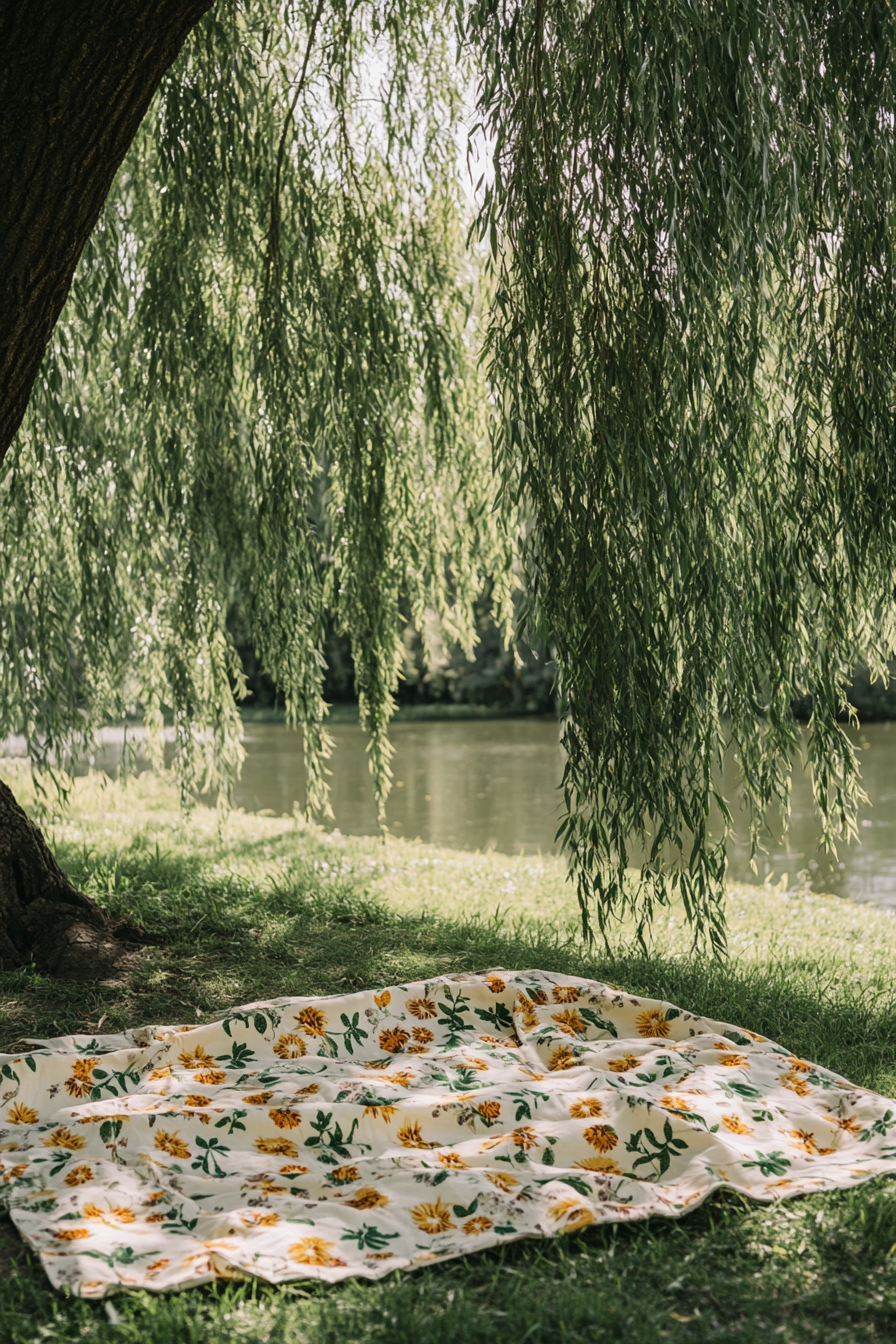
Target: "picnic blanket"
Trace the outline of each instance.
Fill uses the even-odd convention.
[[[119,1035],[61,1037],[19,1056],[0,1056],[0,1185],[20,1233],[39,1253],[52,1283],[93,1299],[125,1286],[167,1290],[219,1278],[304,1279],[374,1278],[525,1237],[547,1237],[606,1222],[681,1215],[723,1186],[760,1200],[846,1186],[896,1168],[896,1104],[858,1087],[759,1035],[584,979],[536,971],[496,970],[325,998],[286,998],[240,1007],[209,1026],[149,1026]]]

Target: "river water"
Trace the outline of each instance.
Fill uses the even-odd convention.
[[[398,722],[392,727],[394,786],[386,812],[391,833],[453,848],[501,851],[512,854],[556,851],[555,836],[560,817],[560,784],[563,761],[555,719],[526,718],[493,720]],[[729,848],[731,878],[746,881],[778,880],[786,873],[791,884],[807,879],[815,890],[896,907],[896,722],[869,724],[852,736],[861,750],[864,786],[871,803],[860,814],[859,843],[843,846],[835,863],[818,852],[819,829],[813,811],[810,782],[800,768],[795,772],[792,822],[787,838],[768,836],[768,854],[759,857],[757,874],[750,872],[748,849],[742,834]],[[246,725],[245,743],[247,756],[235,796],[236,805],[252,812],[291,814],[295,805],[305,806],[301,734],[277,723]],[[336,745],[330,767],[335,825],[345,834],[374,834],[377,830],[365,738],[356,724],[336,723],[330,729]],[[114,773],[120,749],[112,736],[93,764]],[[732,803],[738,796],[733,762],[723,781],[726,796]]]
[[[388,825],[393,834],[462,849],[493,849],[512,854],[554,851],[561,801],[559,790],[563,761],[555,719],[522,718],[501,720],[398,723],[393,726],[395,784],[387,806]],[[804,872],[813,889],[896,907],[896,723],[870,724],[852,735],[861,752],[864,786],[871,803],[860,814],[859,843],[843,845],[834,863],[818,851],[819,830],[813,809],[810,780],[799,767],[794,775],[792,826],[785,840],[770,834],[756,874],[750,871],[748,846],[742,834],[729,849],[731,878],[751,882],[787,875],[793,885]],[[247,726],[245,742],[247,757],[236,793],[236,803],[248,811],[289,812],[304,799],[300,735],[278,724]],[[332,802],[337,826],[345,834],[371,834],[377,830],[364,737],[356,725],[339,724],[331,728],[336,747],[331,763]],[[725,791],[730,802],[736,798],[736,769],[726,770]]]

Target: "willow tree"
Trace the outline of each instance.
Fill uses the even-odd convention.
[[[250,582],[257,649],[304,728],[313,804],[325,808],[321,768],[327,749],[321,675],[323,621],[332,612],[351,635],[378,799],[388,792],[388,722],[397,668],[399,592],[420,612],[431,606],[462,640],[481,573],[507,578],[517,540],[526,581],[528,633],[553,640],[562,680],[566,815],[561,827],[587,928],[631,912],[646,926],[657,903],[680,893],[697,932],[722,945],[727,804],[717,789],[719,759],[734,744],[757,844],[766,807],[788,808],[794,693],[814,698],[807,745],[826,843],[852,831],[859,792],[856,758],[837,720],[856,658],[883,674],[893,644],[894,256],[894,7],[700,0],[592,4],[335,0],[286,7],[218,0],[165,72],[86,246],[3,479],[1,732],[24,727],[37,760],[87,736],[102,718],[141,703],[152,727],[173,711],[183,787],[231,778],[239,757],[234,699],[241,678],[224,619],[229,585]],[[466,250],[456,151],[461,96],[473,81],[490,164],[475,236]],[[196,14],[157,0],[169,56]],[[647,848],[639,882],[628,870],[634,845]],[[477,311],[484,310],[485,360],[477,366]],[[68,115],[90,112],[70,79]],[[498,485],[496,512],[485,441],[489,432]]]

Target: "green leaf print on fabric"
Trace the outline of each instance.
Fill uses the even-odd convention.
[[[203,1156],[195,1158],[192,1164],[192,1168],[201,1170],[207,1175],[219,1177],[226,1175],[225,1169],[218,1164],[218,1156],[227,1154],[231,1151],[215,1137],[206,1140],[200,1137],[195,1140],[196,1147],[203,1151]]]
[[[769,1177],[771,1176],[780,1177],[784,1176],[788,1168],[792,1165],[790,1160],[781,1151],[773,1151],[767,1154],[757,1153],[755,1160],[745,1161],[741,1164],[745,1168],[758,1168],[763,1176]]]
[[[664,1124],[662,1140],[658,1139],[651,1128],[645,1127],[643,1131],[639,1130],[631,1136],[626,1144],[626,1151],[640,1154],[633,1163],[633,1170],[646,1164],[655,1165],[657,1176],[664,1176],[669,1169],[672,1159],[689,1146],[685,1140],[675,1137],[671,1122],[667,1119]]]
[[[385,1233],[375,1227],[363,1224],[361,1228],[347,1232],[342,1236],[341,1241],[354,1241],[360,1250],[380,1251],[387,1247],[389,1241],[397,1239],[401,1233]]]
[[[219,1055],[215,1057],[216,1062],[229,1069],[243,1069],[256,1062],[256,1054],[247,1043],[234,1043],[229,1054]]]
[[[96,1037],[90,1055],[72,1046],[34,1054],[34,1071],[16,1056],[0,1057],[0,1072],[10,1091],[1,1104],[0,1194],[54,1283],[95,1299],[121,1286],[168,1289],[244,1274],[274,1281],[375,1277],[526,1236],[548,1236],[617,1220],[683,1215],[720,1184],[762,1200],[844,1186],[896,1169],[896,1105],[728,1024],[687,1016],[667,1003],[632,998],[594,982],[528,971],[473,974],[315,1000],[304,998],[243,1007],[187,1034],[159,1026],[130,1034],[145,1043],[107,1062],[100,1058],[122,1039]],[[521,1044],[510,1051],[492,1051],[495,1026],[507,1027],[496,1004],[520,1004]],[[587,1016],[593,1003],[611,1010],[616,1035]],[[277,1062],[250,1069],[263,1040]],[[310,1053],[332,1041],[328,1057]]]

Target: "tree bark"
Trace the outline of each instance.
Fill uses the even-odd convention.
[[[0,780],[0,970],[10,970],[33,962],[41,971],[73,978],[97,978],[115,968],[128,950],[123,942],[145,942],[143,930],[125,920],[114,920],[88,897],[76,889],[58,866],[39,829],[25,814],[9,788]]]
[[[188,34],[214,0],[0,0],[0,464],[19,429],[48,340],[68,295],[75,268],[117,172],[165,72],[178,55]],[[98,905],[73,887],[56,863],[38,828],[26,817],[10,790],[0,781],[0,969],[31,963],[50,973],[93,978],[109,972],[124,953],[122,938],[139,939],[142,931],[124,921],[113,922]]]
[[[178,56],[186,37],[214,0],[0,0],[0,464],[22,420],[47,343],[67,297],[78,259],[95,224],[115,176],[166,70]]]

